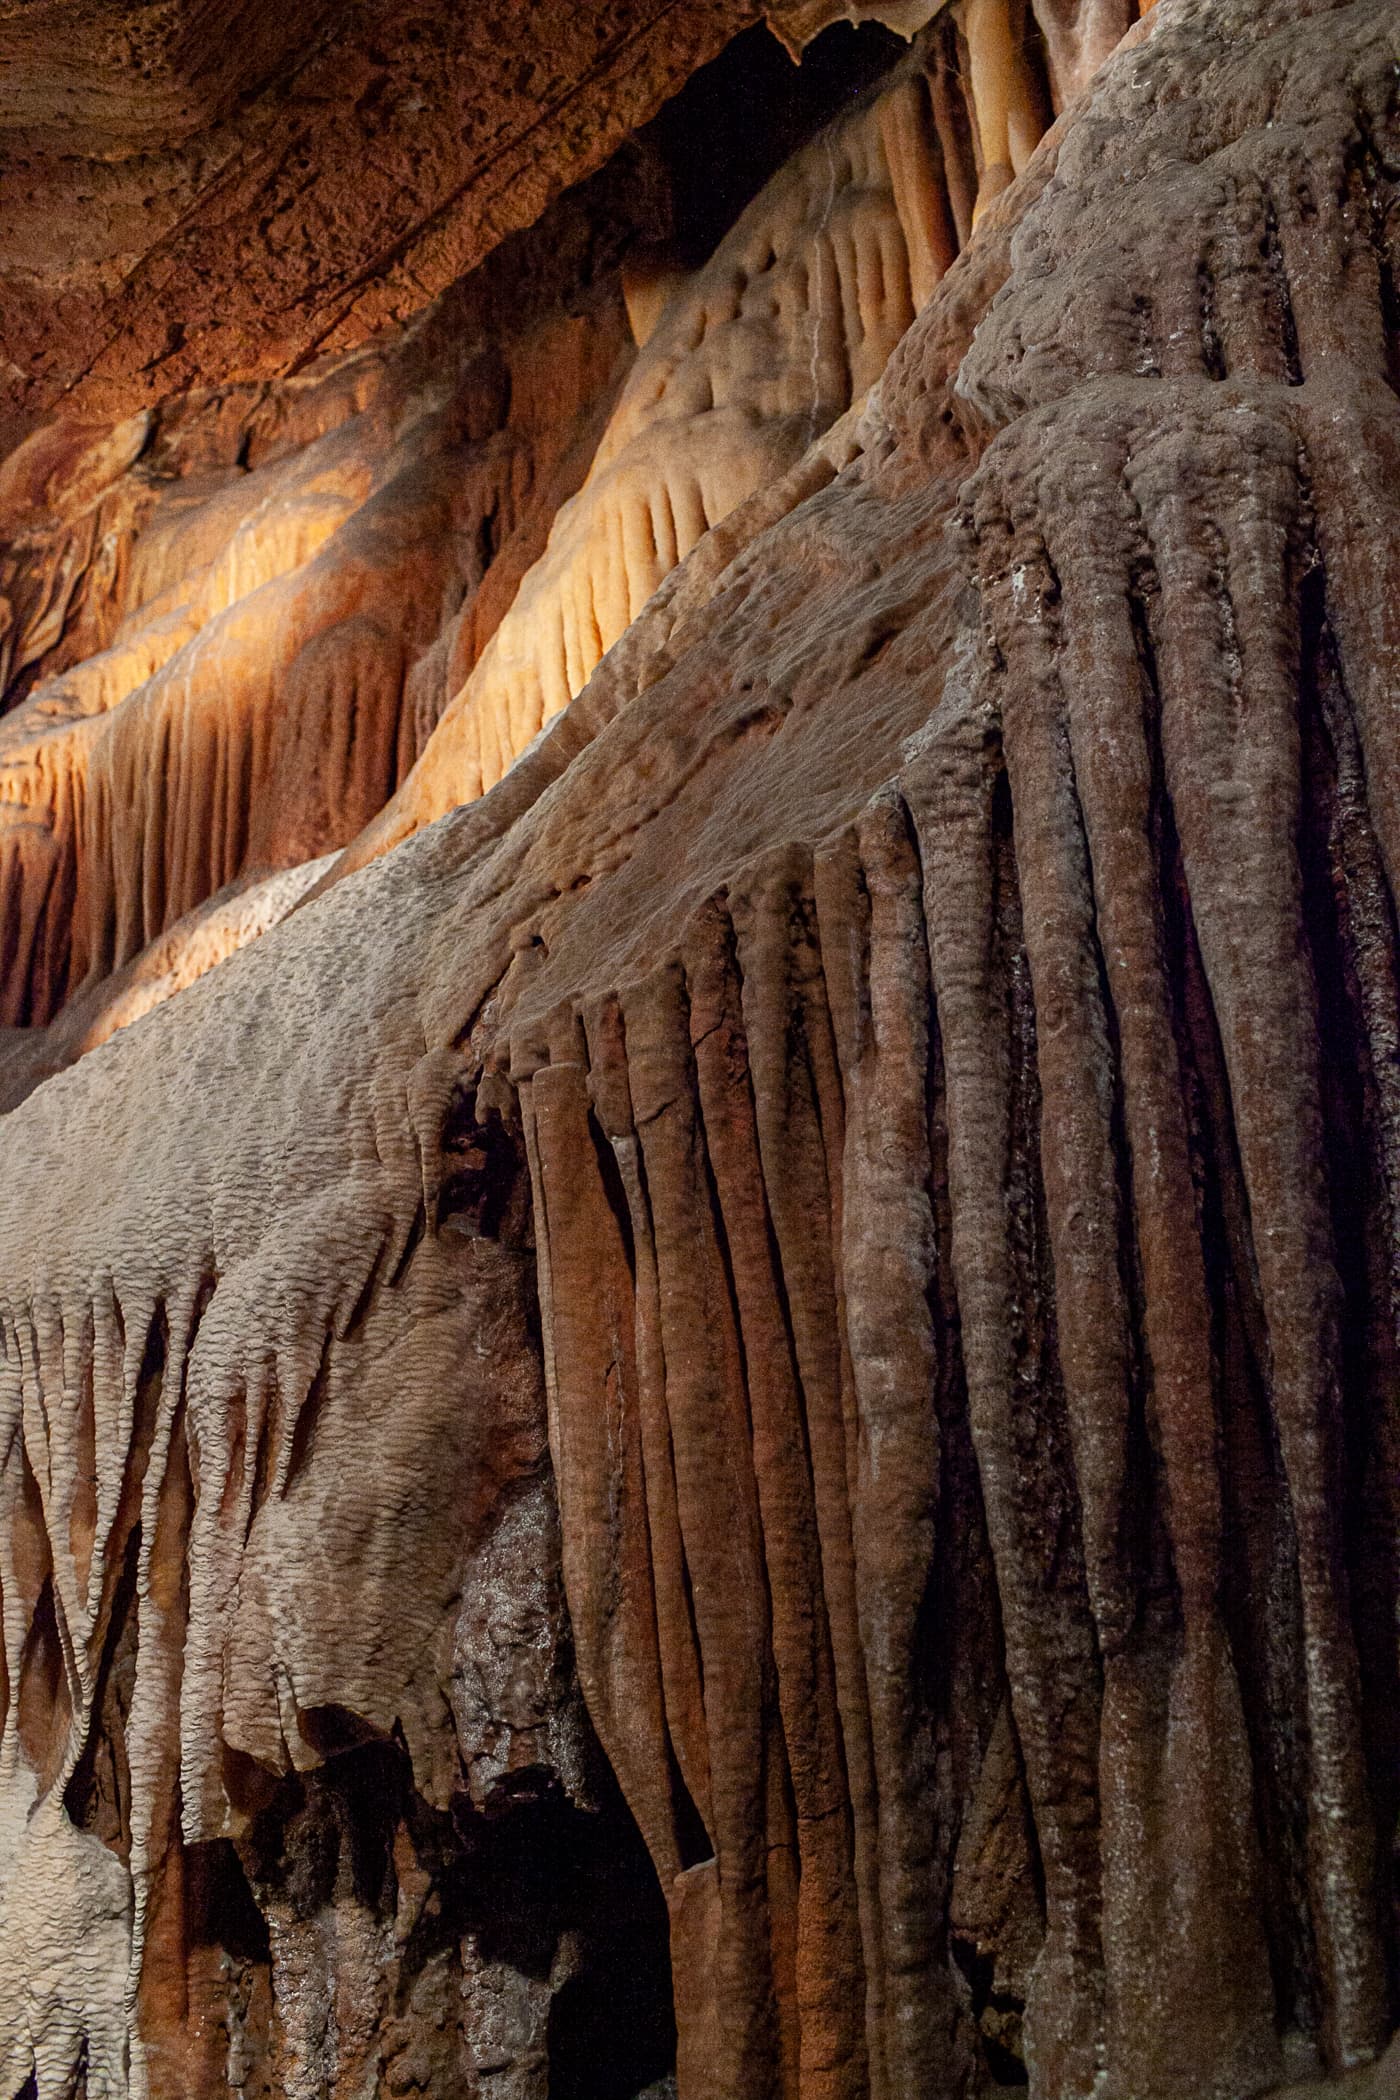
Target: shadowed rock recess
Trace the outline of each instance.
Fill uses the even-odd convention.
[[[1400,2089],[1400,16],[1387,1],[994,0],[509,6],[0,3],[8,126],[0,278],[11,444],[0,488],[0,2100],[968,2100],[1019,2087],[1039,2100],[1386,2100]]]

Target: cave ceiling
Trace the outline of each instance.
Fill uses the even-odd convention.
[[[279,374],[412,314],[595,166],[760,10],[749,0],[605,0],[587,7],[413,0],[413,4],[203,5],[177,0],[133,7],[47,0],[0,13],[0,70],[5,80],[0,207],[6,226],[0,295],[5,401],[12,431],[64,401],[73,415],[102,421],[181,388]]]

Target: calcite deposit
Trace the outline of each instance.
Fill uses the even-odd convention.
[[[1389,2100],[1400,2081],[1400,20],[1382,0],[997,0],[771,8],[797,72],[749,8],[430,10],[252,10],[237,54],[199,10],[47,3],[6,14],[33,211],[61,217],[86,155],[122,196],[189,197],[140,263],[0,256],[37,317],[0,496],[0,2097],[499,2100],[1186,2100]],[[743,99],[727,224],[715,222],[702,113]]]

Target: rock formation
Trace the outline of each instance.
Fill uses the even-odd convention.
[[[1163,0],[1135,26],[1112,0],[861,7],[885,27],[833,29],[821,0],[772,12],[807,68],[838,38],[860,92],[794,104],[796,137],[705,260],[688,254],[678,166],[696,140],[658,101],[753,11],[663,10],[638,31],[650,70],[585,141],[561,114],[481,168],[434,276],[407,235],[366,274],[384,168],[323,256],[299,220],[305,281],[254,352],[210,286],[252,235],[236,187],[196,293],[191,242],[89,294],[119,334],[163,282],[186,335],[150,367],[109,349],[0,467],[8,711],[0,720],[0,1761],[0,2095],[472,2095],[474,2100],[962,2100],[1020,2085],[1042,2100],[1210,2100],[1397,2091],[1400,1994],[1400,748],[1400,34],[1386,0]],[[241,89],[216,65],[176,124],[165,75],[119,112],[174,152],[287,107],[298,34],[350,82],[369,10],[321,11],[293,32],[259,11]],[[28,58],[26,125],[115,125],[79,39],[63,81]],[[506,27],[457,11],[522,128],[537,104]],[[333,96],[302,139],[312,199],[347,165]],[[329,307],[351,316],[332,356],[298,370]],[[438,139],[445,90],[419,114],[439,173],[462,149]]]

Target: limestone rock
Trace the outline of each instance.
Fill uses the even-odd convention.
[[[9,229],[0,298],[11,427],[19,431],[63,397],[80,418],[115,416],[183,387],[265,378],[323,352],[354,348],[386,324],[404,321],[513,232],[532,223],[560,188],[589,174],[758,8],[744,0],[689,0],[660,14],[641,0],[603,0],[587,8],[500,0],[466,11],[447,0],[314,0],[306,7],[199,7],[191,0],[44,0],[0,14],[0,51],[6,70],[4,216]]]
[[[1397,1960],[1400,1181],[1397,668],[1400,40],[1385,0],[1163,0],[1005,184],[981,144],[1017,107],[991,90],[950,114],[948,55],[973,26],[935,16],[885,89],[939,142],[940,192],[874,98],[842,119],[878,179],[853,182],[909,324],[878,380],[789,399],[809,297],[765,370],[718,354],[755,227],[785,226],[767,275],[822,252],[809,147],[663,314],[616,391],[573,385],[595,444],[514,602],[563,681],[489,767],[374,819],[313,896],[190,983],[173,882],[108,883],[126,935],[72,1006],[125,994],[153,929],[181,986],[6,1114],[0,1265],[0,2086],[116,2093],[631,2095],[674,2089],[682,2100],[970,2100],[1016,2079],[1040,2100],[1205,2100],[1394,2090]],[[664,485],[687,461],[646,409],[732,369],[812,427],[763,448],[663,556],[570,671],[567,614],[602,573],[609,474],[651,430]],[[338,418],[267,462],[300,518],[277,590],[323,559],[326,496],[364,523],[393,463],[443,462],[444,552],[475,499],[451,471],[461,427],[437,395],[420,416],[360,403],[382,447],[337,451]],[[14,477],[52,547],[133,471],[133,434],[36,441]],[[425,538],[358,581],[443,701],[454,650]],[[39,803],[47,694],[56,746],[131,705],[82,711],[106,673],[92,654],[54,667],[15,713]],[[123,575],[183,535],[226,574],[232,481],[142,510]],[[917,304],[902,165],[960,243]],[[416,713],[405,661],[382,718],[450,755],[467,707]],[[886,305],[856,297],[834,342],[885,347]],[[479,694],[506,657],[507,612],[452,690]],[[235,912],[239,871],[219,863],[194,908]],[[274,723],[324,719],[298,690]]]

